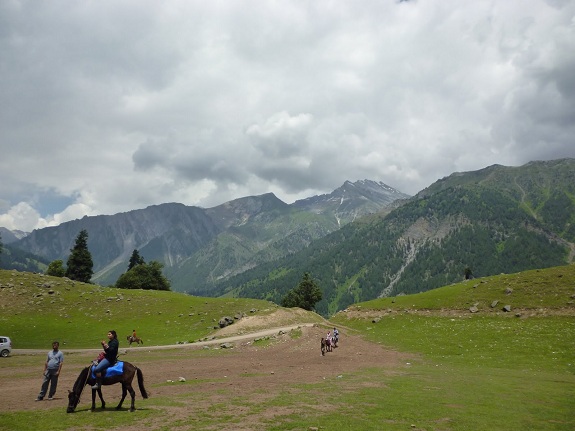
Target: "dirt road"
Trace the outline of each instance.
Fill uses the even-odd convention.
[[[390,372],[404,366],[407,358],[403,355],[366,341],[343,328],[339,347],[322,357],[320,350],[320,339],[327,331],[324,326],[310,325],[292,325],[195,343],[166,346],[120,347],[125,352],[124,359],[137,365],[144,373],[146,387],[152,394],[150,400],[143,400],[136,389],[136,408],[153,408],[153,399],[193,396],[200,392],[202,396],[194,399],[193,411],[207,409],[227,396],[233,399],[236,391],[241,391],[241,395],[256,403],[258,398],[265,399],[272,393],[280,393],[288,385],[319,382],[326,379],[334,379],[367,368],[381,368],[383,372]],[[16,349],[12,357],[2,360],[17,361],[21,354],[27,355],[21,366],[2,367],[0,386],[4,394],[0,408],[0,412],[46,409],[61,407],[64,411],[67,405],[67,391],[71,388],[80,371],[94,356],[98,350],[63,350],[66,358],[57,393],[53,401],[34,402],[40,388],[42,368],[45,352],[23,351]],[[120,386],[103,387],[104,396],[109,406],[114,406],[120,399]],[[195,413],[186,407],[169,407],[171,419],[184,418]],[[77,410],[84,411],[89,408],[90,396],[84,396]],[[267,341],[254,343],[255,338],[272,337]],[[292,337],[291,330],[297,330],[297,337]],[[233,409],[234,403],[230,401],[228,409]],[[153,424],[149,424],[149,430],[155,429]],[[219,347],[228,342],[228,348]],[[158,423],[158,428],[165,425]]]

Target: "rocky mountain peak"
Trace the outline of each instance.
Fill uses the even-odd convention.
[[[331,213],[335,216],[339,223],[346,223],[368,214],[377,212],[385,208],[398,199],[408,199],[410,196],[399,191],[383,183],[370,180],[361,180],[354,182],[347,180],[341,186],[332,192],[328,194],[319,195],[294,202],[293,206],[300,209],[310,211],[319,214],[327,214]]]

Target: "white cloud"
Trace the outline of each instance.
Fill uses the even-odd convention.
[[[21,202],[10,208],[6,213],[0,215],[0,225],[11,230],[21,230],[27,232],[31,231],[34,229],[49,226],[49,224],[45,219],[41,218],[39,213],[31,206],[25,202]]]

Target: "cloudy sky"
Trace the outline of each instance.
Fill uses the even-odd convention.
[[[411,195],[452,172],[476,170],[494,164],[518,166],[530,161],[575,157],[575,0],[410,0],[315,1],[305,0],[214,1],[170,0],[27,1],[1,0],[0,11],[0,227],[29,231],[89,215],[112,214],[171,201],[208,208],[239,197],[272,192],[286,202],[334,190],[348,180],[369,179],[382,182]]]

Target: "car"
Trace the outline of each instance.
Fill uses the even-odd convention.
[[[0,336],[0,356],[2,357],[6,357],[10,355],[12,348],[11,341],[9,337],[4,336]]]

